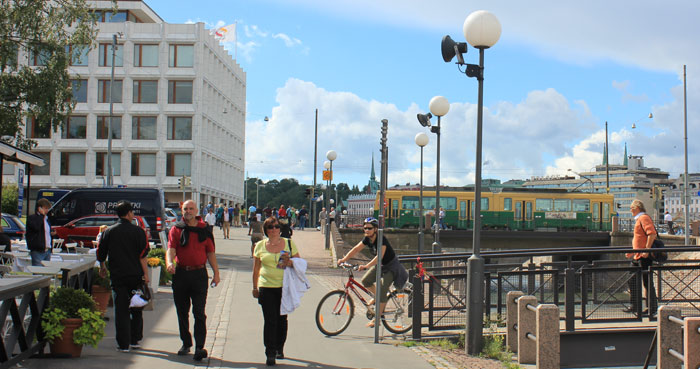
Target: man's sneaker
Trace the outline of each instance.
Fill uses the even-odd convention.
[[[190,353],[191,346],[186,346],[184,345],[178,350],[177,355],[181,356],[186,355]]]
[[[196,361],[200,361],[205,358],[206,358],[208,353],[207,353],[206,349],[202,348],[200,349],[196,349],[194,355],[193,354],[193,359]]]
[[[141,346],[139,342],[132,344],[130,344],[130,349],[141,349]]]
[[[124,353],[129,353],[129,348],[123,348],[118,347],[115,349],[119,352]]]

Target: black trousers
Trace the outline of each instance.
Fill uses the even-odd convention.
[[[651,315],[657,311],[657,299],[653,282],[649,283],[648,270],[653,261],[648,258],[642,258],[637,260],[632,260],[632,267],[641,267],[642,271],[642,284],[648,292],[650,301],[647,301],[647,306]],[[630,291],[630,304],[635,310],[637,306],[637,291],[640,291],[638,277],[637,279],[637,274],[633,274],[633,276],[629,279],[628,284]]]
[[[282,288],[269,288],[261,287],[258,301],[262,308],[264,320],[263,338],[265,347],[265,353],[267,357],[274,357],[277,352],[283,352],[284,345],[287,337],[288,324],[287,315],[280,315],[280,308],[282,293]]]
[[[124,349],[128,349],[130,344],[137,344],[143,337],[143,324],[142,309],[133,309],[129,308],[130,301],[132,294],[132,290],[139,288],[142,282],[142,277],[132,277],[128,278],[112,279],[112,284],[114,303],[114,317],[116,332],[116,338],[119,348]]]
[[[180,337],[184,346],[192,347],[192,336],[189,329],[189,317],[190,307],[192,307],[192,313],[194,317],[194,337],[196,348],[203,348],[205,343],[206,335],[206,319],[205,310],[208,288],[208,276],[206,268],[196,270],[188,271],[178,268],[172,279],[172,285],[174,302],[178,318]]]

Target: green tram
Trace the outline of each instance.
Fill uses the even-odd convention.
[[[612,217],[615,213],[613,207],[613,195],[609,194],[570,192],[560,189],[505,188],[495,192],[482,192],[481,203],[482,229],[571,231],[611,231],[612,227],[611,223]],[[387,227],[398,228],[419,228],[419,191],[411,190],[386,190],[385,223]],[[449,190],[440,192],[440,205],[445,211],[444,225],[450,229],[472,229],[474,216],[473,211],[474,191],[472,187],[461,191]],[[423,213],[429,216],[434,223],[435,191],[423,190]],[[379,210],[379,195],[374,207]],[[373,213],[378,217],[378,210]]]

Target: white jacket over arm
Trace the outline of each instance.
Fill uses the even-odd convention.
[[[293,263],[292,267],[285,268],[284,274],[280,312],[281,315],[285,315],[294,311],[300,304],[301,297],[310,287],[309,282],[305,275],[307,264],[306,260],[299,258],[293,258]]]

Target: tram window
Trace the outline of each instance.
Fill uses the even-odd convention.
[[[573,211],[578,212],[589,212],[590,210],[590,200],[584,199],[574,199],[573,202]]]
[[[440,206],[446,210],[456,210],[457,208],[457,201],[456,197],[441,197],[440,200]]]
[[[512,211],[512,199],[510,198],[504,198],[504,211]]]
[[[489,209],[489,198],[481,198],[481,211],[488,211]]]
[[[554,211],[571,211],[571,200],[567,199],[554,199]]]
[[[403,196],[402,199],[402,208],[406,210],[418,209],[419,207],[419,197],[415,196]]]
[[[520,202],[516,202],[515,207],[515,219],[521,219],[522,217],[522,203]]]
[[[460,201],[459,217],[462,219],[466,218],[466,213],[467,209],[466,205],[466,201]]]
[[[603,219],[607,221],[608,220],[610,219],[610,204],[608,203],[603,203]]]
[[[532,220],[532,204],[531,202],[527,202],[526,205],[526,220]]]
[[[594,203],[593,206],[593,211],[592,216],[594,220],[598,220],[599,218],[599,203]]]
[[[535,207],[536,211],[552,211],[553,209],[552,199],[536,199],[536,202]]]

